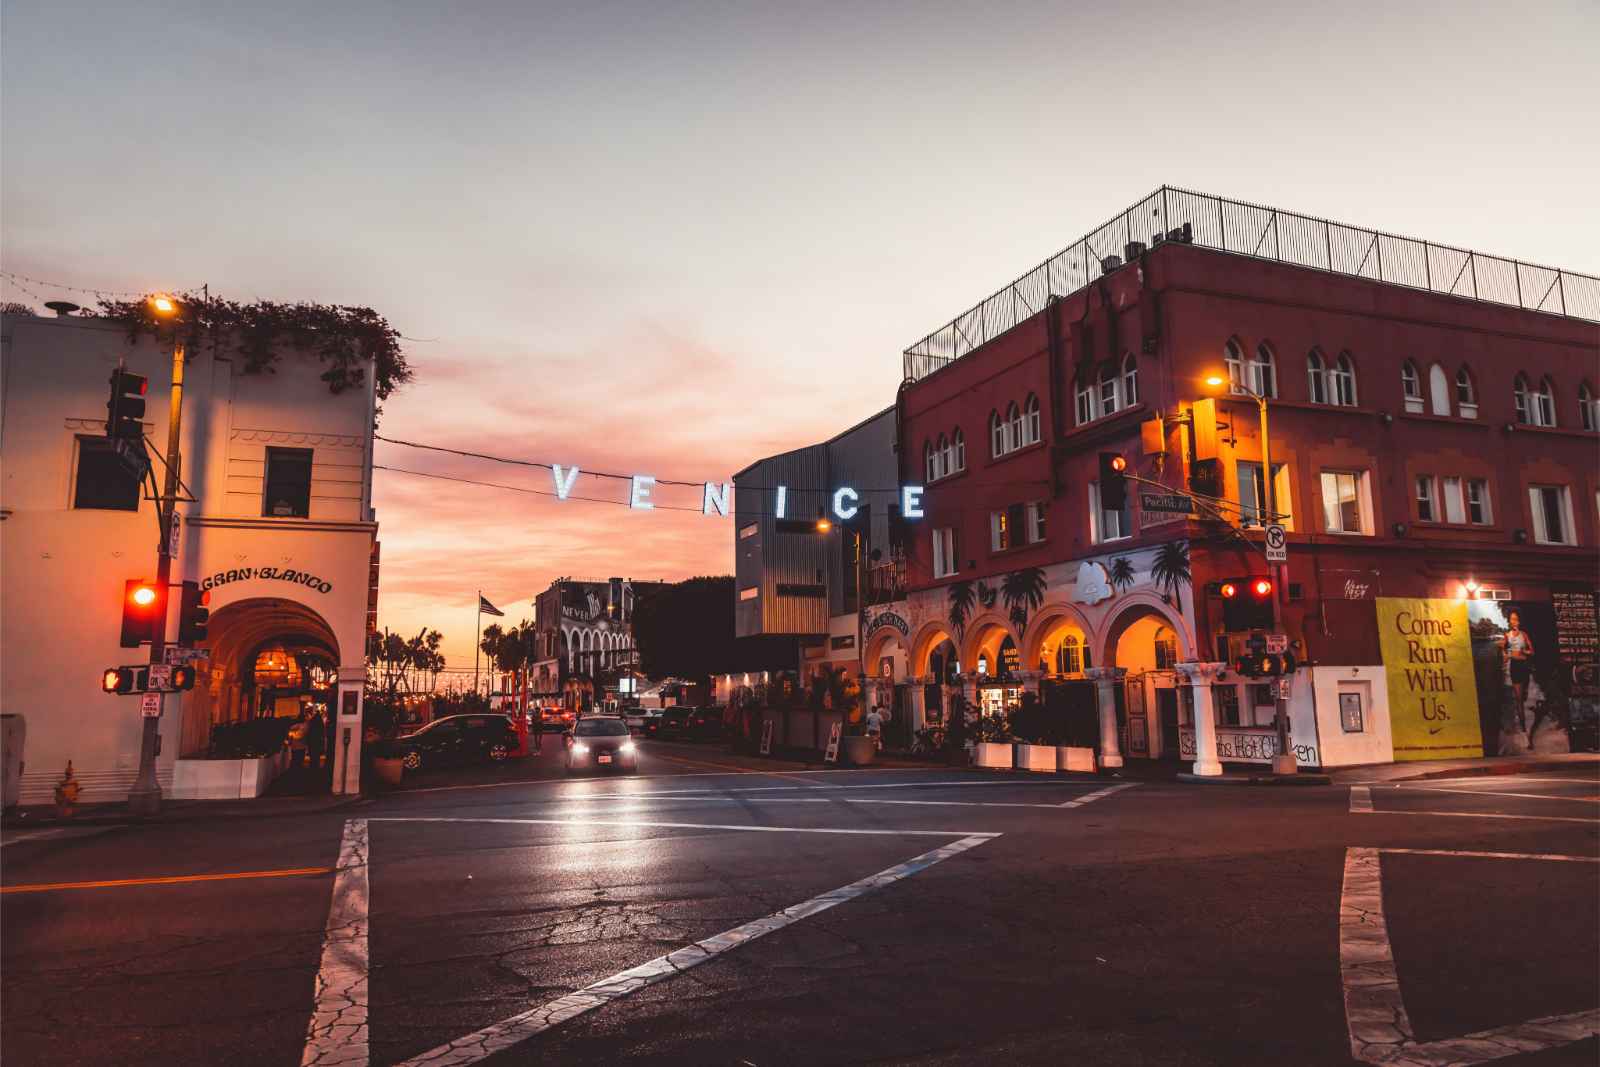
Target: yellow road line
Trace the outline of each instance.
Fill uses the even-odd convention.
[[[685,765],[719,768],[729,775],[748,774],[755,774],[786,779],[808,785],[817,784],[807,779],[794,778],[782,772],[746,768],[735,765],[721,764],[656,753],[649,753],[647,758]]]
[[[0,887],[0,894],[27,893],[65,890],[177,884],[198,882],[305,876],[327,874],[334,870],[329,867],[308,867],[262,871],[154,877],[149,878],[13,885]]]

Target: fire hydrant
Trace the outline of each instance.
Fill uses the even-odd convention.
[[[74,815],[80,792],[80,784],[74,779],[72,764],[69,759],[62,780],[55,786],[54,793],[57,817],[68,818]]]

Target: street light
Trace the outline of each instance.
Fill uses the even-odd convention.
[[[1203,378],[1205,385],[1215,390],[1228,385],[1233,392],[1253,398],[1258,406],[1260,421],[1262,478],[1265,488],[1264,506],[1266,522],[1276,522],[1275,481],[1271,464],[1268,413],[1268,396],[1253,389],[1243,380],[1233,381],[1231,376],[1212,373]],[[1275,722],[1278,739],[1278,752],[1273,759],[1273,773],[1278,774],[1292,774],[1297,771],[1296,758],[1289,744],[1288,712],[1284,678],[1279,678],[1275,703]],[[1273,627],[1277,633],[1284,633],[1282,593],[1287,577],[1286,566],[1269,564],[1269,571],[1276,571],[1277,580],[1271,582]]]
[[[169,296],[162,294],[156,294],[148,297],[148,303],[154,313],[165,318],[173,317],[177,313],[178,307],[177,302]]]

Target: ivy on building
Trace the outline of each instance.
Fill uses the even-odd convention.
[[[369,363],[375,378],[377,397],[380,403],[415,376],[400,345],[401,334],[372,308],[318,303],[240,302],[214,296],[181,298],[182,319],[176,327],[180,339],[193,350],[226,348],[240,356],[244,374],[272,373],[285,347],[315,356],[326,368],[321,376],[333,395],[365,386]],[[174,327],[157,316],[145,300],[101,300],[101,314],[126,325],[133,340],[143,334],[169,336]]]

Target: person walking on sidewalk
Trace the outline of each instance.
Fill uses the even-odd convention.
[[[305,750],[310,768],[314,771],[320,769],[326,738],[326,728],[322,714],[319,709],[312,707],[305,731]]]

